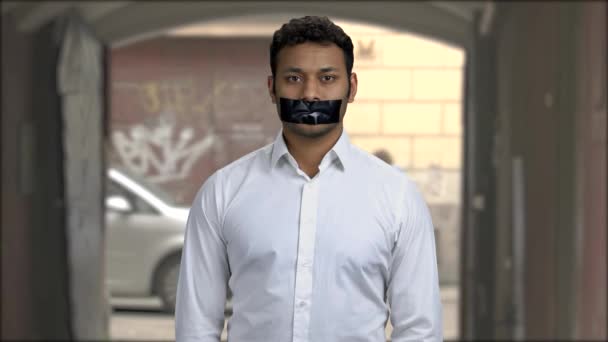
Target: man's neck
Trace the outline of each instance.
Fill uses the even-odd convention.
[[[294,134],[287,130],[283,129],[283,135],[288,149],[290,153],[294,158],[298,164],[299,168],[312,178],[317,174],[320,162],[327,153],[336,143],[340,137],[343,129],[342,125],[339,125],[324,136],[315,138],[309,138]]]

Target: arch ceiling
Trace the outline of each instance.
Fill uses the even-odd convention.
[[[2,16],[11,15],[17,24],[17,29],[23,32],[32,32],[69,9],[76,8],[104,42],[113,47],[122,45],[157,34],[176,27],[224,18],[251,17],[274,19],[273,23],[282,18],[286,18],[285,14],[324,15],[340,19],[384,26],[388,28],[408,31],[467,49],[470,43],[473,17],[476,11],[488,13],[490,1],[352,1],[321,2],[317,1],[258,1],[227,2],[213,1],[187,2],[171,1],[1,1]]]

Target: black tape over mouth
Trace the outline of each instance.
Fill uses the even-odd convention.
[[[342,100],[309,101],[280,98],[280,114],[281,120],[286,122],[307,124],[311,125],[337,123],[340,121],[340,110]]]

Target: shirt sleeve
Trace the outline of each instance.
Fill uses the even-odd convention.
[[[433,226],[428,208],[412,181],[407,180],[405,198],[402,203],[398,234],[394,248],[387,291],[387,296],[391,312],[390,318],[393,329],[391,338],[393,342],[418,341],[443,341],[442,313],[439,286]]]
[[[220,218],[221,192],[218,182],[218,174],[215,173],[206,181],[197,195],[190,210],[186,226],[184,245],[182,253],[177,291],[175,318],[175,329],[176,341],[183,342],[219,342],[224,323],[224,316],[229,268],[225,242],[220,233],[221,222]]]

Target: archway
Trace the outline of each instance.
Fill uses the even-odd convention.
[[[439,123],[445,118],[443,105],[447,105],[458,112],[452,119],[451,127],[458,127],[461,121],[460,116],[460,107],[462,107],[462,96],[459,94],[452,98],[450,94],[446,98],[417,94],[412,96],[394,97],[375,94],[367,94],[360,90],[361,97],[368,107],[392,106],[392,113],[386,114],[395,114],[404,110],[408,112],[424,110],[428,118],[436,117],[436,123],[432,123],[433,119],[427,119],[426,124],[407,130],[391,128],[387,133],[392,136],[384,137],[382,132],[373,132],[366,128],[364,123],[360,121],[347,128],[352,129],[358,144],[371,152],[375,147],[379,147],[379,142],[387,146],[400,146],[400,141],[409,140],[413,143],[405,142],[404,149],[414,149],[422,139],[417,138],[416,134],[426,134],[427,144],[438,146],[443,144],[434,138],[454,138],[449,142],[455,142],[461,146],[461,131],[442,137],[440,132],[446,123]],[[303,15],[303,13],[291,14],[282,13],[274,15],[231,16],[205,21],[199,21],[194,25],[180,25],[176,28],[169,30],[173,36],[212,36],[216,38],[238,36],[245,37],[264,37],[264,49],[266,49],[267,41],[274,30],[290,18]],[[417,72],[421,71],[416,69],[421,67],[423,71],[429,68],[447,69],[451,68],[460,75],[456,82],[457,88],[461,88],[464,56],[461,50],[459,59],[456,64],[448,65],[432,53],[428,53],[425,61],[422,53],[417,57],[417,61],[410,60],[404,63],[393,56],[392,60],[388,63],[394,73],[400,68],[405,69],[409,72],[413,70]],[[445,165],[440,163],[431,165],[431,172],[427,172],[426,167],[413,167],[412,174],[419,173],[418,180],[429,183],[423,189],[436,194],[441,192],[445,193],[445,179],[442,184],[441,178],[455,169],[460,172],[460,154],[458,150],[456,154],[457,165],[449,167],[446,174]],[[166,50],[159,47],[149,50],[150,46],[145,43],[168,34],[166,30],[139,34],[135,37],[127,38],[114,45],[114,50],[124,51],[129,50],[129,46],[148,46],[149,52],[159,49]],[[408,33],[408,37],[401,42],[410,48],[415,45],[406,45],[416,43],[419,50],[429,49],[434,51],[435,55],[459,49],[416,35],[412,35]],[[450,202],[447,206],[438,198],[434,221],[442,221],[446,225],[459,225],[459,219],[452,216],[448,211],[460,208],[450,208]],[[354,26],[357,30],[357,24],[364,28],[375,27],[374,34],[404,33],[400,30],[372,25],[367,25],[348,20],[343,17],[332,18],[339,24],[346,21],[350,26],[346,31],[351,33]],[[448,241],[458,244],[459,236],[459,229],[451,232],[444,227],[440,231],[443,241],[441,249],[454,248]],[[408,155],[407,157],[398,156],[398,166],[409,169],[409,163],[420,165],[431,160],[418,161]],[[374,61],[364,59],[360,60],[356,58],[356,63],[361,63],[364,69],[369,69],[372,73],[378,71]],[[451,174],[452,183],[458,183],[456,192],[449,194],[459,200],[460,196],[459,189],[460,173]],[[133,54],[128,58],[141,64],[146,56]],[[446,270],[449,269],[457,273],[459,268],[458,263],[443,266]],[[446,258],[454,257],[458,258],[458,249],[455,251],[444,255],[442,262],[446,262]],[[399,115],[390,115],[395,124],[403,126],[404,122],[393,120]],[[427,88],[427,94],[435,91],[440,92],[436,84],[433,89]],[[149,76],[153,74],[153,69],[149,69],[145,72],[140,73]],[[354,40],[362,36],[349,33]],[[267,63],[264,59],[262,68],[267,69]],[[408,85],[408,92],[415,88]],[[367,41],[360,45],[370,46]],[[265,94],[265,90],[261,88],[261,94]],[[432,107],[439,108],[436,113]],[[449,147],[449,143],[442,146]],[[417,108],[412,110],[411,105]],[[462,89],[457,89],[460,94]],[[447,335],[453,338],[455,335]],[[400,153],[398,148],[395,152]],[[436,150],[441,151],[442,147]],[[184,59],[179,59],[183,63]],[[133,65],[128,68],[136,67]],[[186,48],[185,44],[182,49]]]

